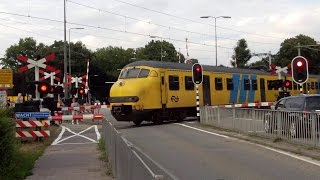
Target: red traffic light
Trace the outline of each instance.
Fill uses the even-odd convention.
[[[308,79],[309,75],[308,68],[308,62],[305,57],[300,56],[298,56],[294,58],[291,63],[291,68],[293,81],[297,83],[297,84],[301,84],[305,83]]]
[[[292,87],[292,85],[291,81],[286,80],[284,83],[284,85],[287,89],[288,88]]]
[[[84,93],[85,95],[85,90],[83,88],[79,88],[78,90],[79,94],[83,95]]]
[[[303,62],[300,60],[296,62],[296,66],[298,67],[302,67],[303,66]]]
[[[51,87],[48,83],[44,82],[40,82],[38,85],[38,91],[43,94],[50,93],[51,91]]]
[[[194,65],[193,63],[192,70],[192,77],[193,83],[197,84],[201,84],[203,80],[203,76],[202,67],[200,64],[196,63]]]

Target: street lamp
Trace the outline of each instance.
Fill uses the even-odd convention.
[[[160,38],[161,40],[161,62],[163,57],[162,52],[162,45],[163,41],[162,37],[156,36],[151,36],[150,34],[150,38]]]
[[[220,16],[216,17],[212,16],[202,16],[199,18],[214,18],[215,20],[215,44],[216,58],[216,67],[217,65],[217,40],[216,25],[216,19],[219,18],[232,18],[229,16]]]
[[[72,29],[85,29],[83,28],[70,28],[69,31],[69,74],[71,77],[71,48],[70,43],[71,45],[70,40],[70,33]]]

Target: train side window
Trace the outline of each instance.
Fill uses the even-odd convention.
[[[268,89],[268,90],[272,90],[274,87],[274,81],[270,80],[267,81]]]
[[[258,88],[257,84],[257,80],[255,79],[250,80],[252,81],[252,90],[257,90],[257,86]]]
[[[315,82],[315,89],[319,90],[317,89],[319,89],[318,84],[318,82]]]
[[[310,90],[310,83],[307,83],[307,89]]]
[[[146,69],[141,69],[140,74],[139,72],[138,78],[143,78],[148,77],[150,70]]]
[[[185,76],[185,90],[194,90],[194,84],[192,80],[192,77],[190,76]]]
[[[218,90],[222,90],[223,89],[222,78],[215,78],[215,89]]]
[[[179,90],[179,76],[169,76],[169,90]]]
[[[244,90],[250,90],[250,80],[248,79],[244,79]]]
[[[315,89],[315,87],[314,82],[311,82],[311,89]]]
[[[164,77],[162,75],[161,80],[162,85],[164,85]]]
[[[234,88],[233,79],[231,78],[227,78],[227,90],[233,90]]]

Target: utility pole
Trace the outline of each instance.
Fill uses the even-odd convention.
[[[67,77],[67,51],[66,36],[66,0],[64,0],[64,82],[66,83],[68,82]],[[68,87],[66,86],[64,86],[64,98],[67,99],[68,97]]]

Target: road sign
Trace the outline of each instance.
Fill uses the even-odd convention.
[[[0,89],[9,89],[13,88],[13,73],[11,69],[0,69]]]
[[[50,114],[49,112],[16,112],[15,117],[16,115],[16,119],[31,118],[47,118],[51,115]]]

